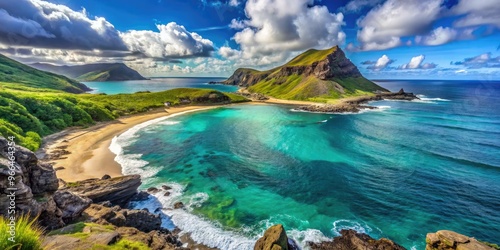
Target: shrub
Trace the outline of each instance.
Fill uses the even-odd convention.
[[[43,229],[35,223],[36,218],[33,219],[26,215],[23,215],[17,218],[15,228],[16,235],[15,236],[15,242],[9,241],[10,233],[9,234],[10,228],[8,224],[10,221],[0,215],[0,249],[11,250],[41,250],[41,237],[43,233]]]

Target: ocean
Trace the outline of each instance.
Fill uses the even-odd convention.
[[[143,91],[157,92],[177,88],[206,88],[213,89],[225,92],[233,92],[237,91],[238,87],[219,84],[208,84],[209,82],[214,81],[216,82],[225,80],[227,78],[203,77],[170,77],[166,78],[152,78],[148,80],[113,81],[99,82],[82,82],[92,89],[91,93],[104,93],[108,94],[133,93]]]
[[[167,184],[171,188],[169,197],[160,192],[147,201],[135,203],[135,207],[161,213],[166,227],[177,226],[197,241],[221,249],[252,249],[256,239],[271,225],[281,223],[286,227],[288,235],[304,247],[306,241],[319,241],[339,235],[340,230],[351,228],[376,238],[387,237],[409,249],[425,249],[425,234],[444,229],[452,230],[485,241],[500,243],[500,82],[496,81],[376,81],[393,92],[403,88],[420,96],[420,101],[378,101],[369,104],[380,108],[355,114],[316,114],[293,111],[290,106],[243,104],[176,115],[151,121],[137,126],[113,139],[110,149],[117,154],[116,160],[122,165],[124,174],[139,174],[143,176],[142,190]],[[174,203],[180,201],[185,204],[185,209],[172,209]]]

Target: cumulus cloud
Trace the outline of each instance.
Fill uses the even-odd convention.
[[[423,63],[425,57],[424,55],[420,55],[412,58],[409,63],[404,64],[398,67],[398,69],[404,69],[408,70],[419,69],[432,69],[437,67],[437,64],[433,63]]]
[[[436,45],[441,45],[452,41],[456,39],[458,34],[458,33],[455,29],[447,27],[445,28],[441,26],[433,30],[429,35],[425,36],[417,36],[415,39],[417,43],[421,43],[422,44],[435,46]]]
[[[471,69],[478,68],[500,68],[500,56],[494,57],[493,58],[491,53],[484,53],[475,57],[465,58],[463,61],[451,62],[452,65],[462,65],[467,67]]]
[[[0,19],[3,23],[0,27],[0,42],[12,45],[16,45],[49,48],[68,49],[76,49],[89,50],[93,49],[114,50],[126,50],[126,46],[121,39],[118,32],[111,23],[101,17],[89,18],[84,10],[80,11],[75,11],[64,5],[60,5],[40,0],[19,0],[17,1],[0,1]]]
[[[366,16],[357,21],[360,28],[357,35],[358,41],[361,43],[358,50],[381,50],[396,47],[402,45],[401,37],[414,35],[422,33],[430,29],[431,24],[439,17],[443,0],[389,0],[384,3],[374,8],[368,12]]]
[[[372,7],[384,1],[382,0],[351,0],[350,2],[340,9],[341,11],[357,13],[365,8]]]
[[[231,48],[227,46],[224,46],[220,48],[218,52],[222,57],[232,60],[239,58],[241,55],[241,51],[236,50]]]
[[[230,0],[228,3],[229,6],[231,6],[235,7],[239,5],[241,3],[237,0]]]
[[[0,1],[0,44],[12,50],[2,50],[9,55],[23,59],[36,59],[47,62],[83,63],[96,62],[101,60],[112,61],[125,61],[148,57],[167,61],[173,58],[208,57],[214,49],[212,41],[202,37],[196,33],[187,31],[185,27],[174,22],[157,25],[158,31],[140,30],[131,30],[123,32],[116,30],[114,26],[103,17],[90,17],[85,10],[75,11],[66,6],[39,0],[19,0],[15,1]]]
[[[376,70],[381,70],[386,68],[395,61],[391,59],[386,55],[382,55],[377,61],[366,61],[361,63],[365,65],[371,65],[367,67],[367,69]]]
[[[500,5],[498,0],[485,0],[477,1],[459,0],[458,4],[452,8],[452,13],[459,15],[466,15],[457,21],[453,24],[458,27],[465,27],[483,25],[494,25],[500,29]]]
[[[242,51],[242,56],[247,59],[261,59],[256,61],[259,65],[272,63],[288,57],[290,51],[302,51],[311,47],[324,48],[344,43],[346,34],[340,29],[344,22],[342,13],[334,14],[329,12],[326,6],[310,6],[315,2],[312,0],[250,0],[246,2],[245,11],[248,19],[241,21],[233,21],[230,27],[243,29],[235,34],[233,38],[240,46]]]
[[[186,30],[184,26],[172,22],[165,25],[157,25],[159,32],[156,32],[144,30],[131,30],[120,34],[129,51],[141,53],[147,57],[158,58],[180,57],[209,56],[211,51],[213,51],[213,44],[210,40],[202,38],[201,36],[193,32],[191,33]]]

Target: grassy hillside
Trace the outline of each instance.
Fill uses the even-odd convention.
[[[238,85],[247,87],[250,92],[260,93],[280,99],[301,100],[320,102],[335,102],[335,99],[346,97],[365,95],[373,95],[375,91],[388,91],[363,77],[354,64],[348,59],[340,48],[336,46],[329,49],[323,50],[319,50],[311,49],[299,55],[284,65],[265,71],[260,71],[252,69],[238,69],[229,79],[224,82],[226,84]]]
[[[334,47],[325,50],[321,50],[311,49],[299,55],[284,65],[286,66],[304,66],[311,65],[312,63],[324,60],[330,54],[336,51],[338,47]]]
[[[146,78],[141,76],[138,72],[130,68],[123,64],[110,64],[100,69],[86,73],[75,78],[80,81],[112,81],[133,80],[141,80]]]
[[[82,93],[91,89],[74,80],[72,80],[66,77],[43,71],[41,71],[6,57],[0,54],[0,82],[14,83],[18,85],[39,88],[44,88],[60,90],[72,93]]]
[[[181,98],[189,98],[193,104],[209,104],[213,102],[207,97],[226,98],[231,102],[241,102],[247,100],[240,96],[208,89],[175,89],[161,92],[109,95],[81,94],[77,95],[48,89],[38,89],[26,87],[20,87],[15,84],[5,84],[0,90],[0,136],[15,136],[17,143],[34,151],[41,145],[41,137],[72,126],[88,126],[100,121],[114,120],[118,117],[147,111],[153,108],[163,107],[165,102],[170,102],[175,105],[180,103]]]
[[[103,63],[79,65],[67,66],[59,66],[50,64],[42,63],[36,63],[31,65],[38,69],[62,75],[81,81],[113,81],[136,80],[145,80],[145,78],[136,71],[130,68],[122,63]]]

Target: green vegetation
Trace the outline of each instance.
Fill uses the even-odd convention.
[[[66,77],[43,71],[41,71],[8,58],[0,54],[0,81],[10,83],[15,83],[19,85],[31,87],[61,90],[72,93],[82,93],[89,90],[86,86],[76,81],[70,79]]]
[[[497,244],[487,242],[478,240],[480,242],[488,246],[494,248],[492,249],[500,250],[500,246]]]
[[[338,47],[336,46],[329,49],[323,50],[321,50],[311,49],[299,55],[286,64],[284,65],[287,66],[305,66],[310,65],[315,62],[323,60],[330,54],[336,51]]]
[[[76,78],[77,80],[82,81],[106,81],[110,76],[110,75],[109,71],[93,71],[80,76]]]
[[[0,84],[0,129],[0,136],[14,136],[16,143],[32,150],[36,150],[40,146],[42,137],[72,126],[89,126],[98,122],[112,120],[124,115],[129,115],[147,111],[156,108],[164,107],[164,102],[169,102],[173,105],[179,105],[181,99],[189,99],[192,104],[209,104],[225,98],[232,102],[242,102],[248,100],[238,95],[207,89],[194,89],[184,88],[152,93],[144,92],[140,93],[111,95],[82,94],[78,95],[45,89],[40,90],[28,87],[12,88],[11,84]]]
[[[41,244],[40,240],[44,230],[35,223],[36,219],[33,219],[26,215],[23,215],[17,218],[15,226],[15,242],[10,241],[9,238],[11,236],[9,232],[10,231],[9,220],[1,216],[0,217],[0,249],[11,250],[41,250]]]
[[[69,237],[73,237],[82,240],[82,244],[87,243],[86,240],[92,234],[98,234],[104,232],[113,232],[115,229],[115,227],[111,225],[103,225],[92,223],[79,222],[79,223],[72,224],[60,229],[52,231],[47,234],[48,236],[59,235],[64,235]],[[145,244],[141,242],[132,241],[125,238],[115,243],[116,244],[108,245],[94,244],[91,249],[100,250],[119,250],[123,249],[138,250],[149,250],[150,248]],[[85,227],[92,228],[86,232],[83,232]],[[88,243],[92,244],[92,242],[88,242]]]
[[[125,249],[136,250],[149,250],[150,248],[142,242],[137,242],[124,239],[120,240],[116,243],[112,245],[108,246],[104,245],[94,245],[92,249],[93,250],[121,250]]]
[[[38,69],[66,76],[67,77],[81,81],[113,81],[136,80],[143,80],[147,79],[142,76],[136,71],[130,68],[122,63],[102,63],[90,64],[67,66],[59,66],[50,64],[40,63],[30,65]]]
[[[346,97],[369,95],[373,95],[373,91],[380,90],[380,87],[363,77],[328,80],[320,80],[312,76],[306,77],[294,74],[286,77],[287,78],[267,78],[248,88],[252,92],[256,92],[275,97],[280,99],[299,100],[330,103],[335,99]]]
[[[245,68],[236,70],[232,76],[224,82],[228,84],[240,84],[244,86],[248,86],[249,91],[263,94],[281,99],[309,101],[317,102],[334,103],[340,98],[369,95],[373,95],[375,91],[388,91],[362,76],[357,69],[345,56],[341,49],[337,46],[328,49],[324,50],[319,50],[311,49],[301,54],[282,66],[265,71],[259,71]]]

